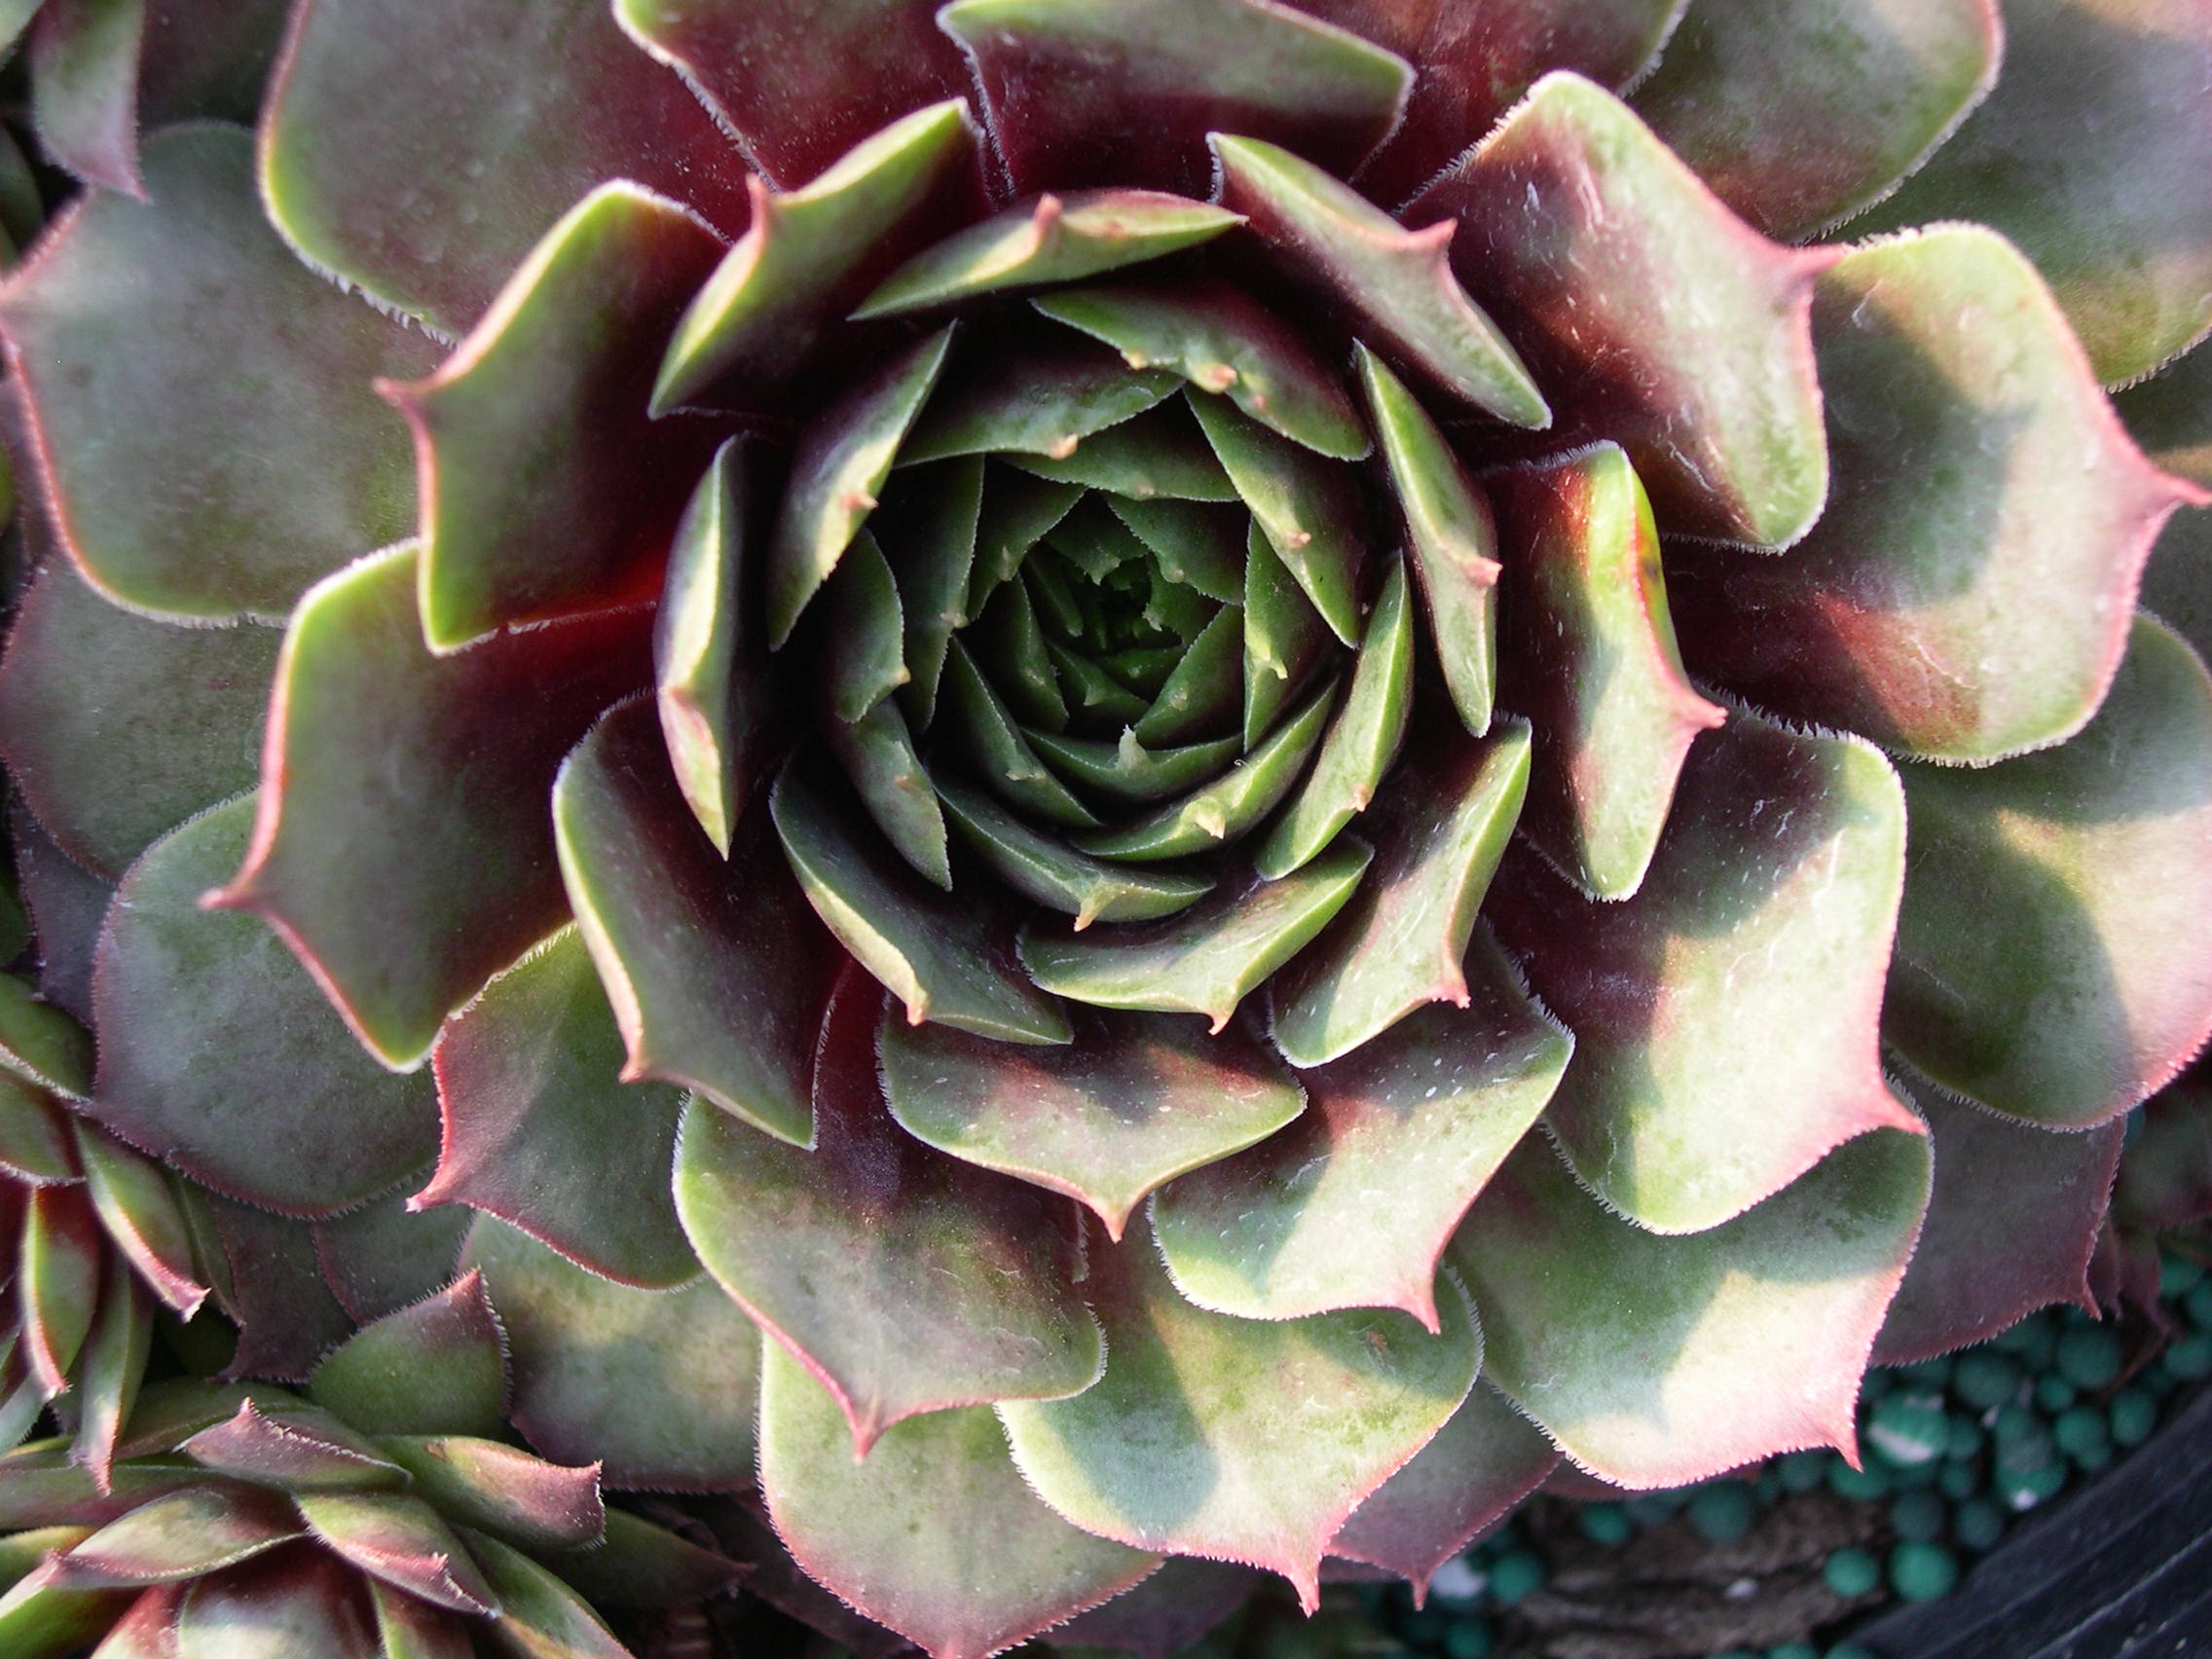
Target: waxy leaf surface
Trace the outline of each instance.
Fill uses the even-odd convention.
[[[138,167],[138,84],[148,9],[144,0],[57,0],[40,7],[29,28],[31,112],[41,145],[51,159],[92,186],[141,197],[145,194]]]
[[[468,1272],[444,1290],[360,1329],[320,1362],[308,1382],[308,1395],[355,1429],[370,1434],[456,1434],[495,1437],[501,1431],[505,1394],[505,1356],[500,1328],[479,1274]]]

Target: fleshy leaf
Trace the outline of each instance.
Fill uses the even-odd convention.
[[[447,1617],[442,1610],[375,1580],[362,1579],[376,1621],[379,1659],[475,1659],[476,1650],[469,1628]]]
[[[1076,738],[1024,729],[1032,748],[1051,762],[1057,774],[1094,794],[1120,802],[1142,804],[1182,793],[1219,773],[1239,756],[1242,745],[1233,736],[1198,744],[1148,751],[1127,727],[1118,742]]]
[[[897,582],[874,537],[864,528],[855,535],[824,587],[823,682],[831,713],[846,722],[858,721],[913,678],[904,659],[905,625]]]
[[[687,813],[661,756],[649,710],[636,702],[608,714],[563,764],[552,795],[556,840],[571,903],[628,1050],[623,1082],[651,1078],[693,1088],[769,1133],[806,1145],[813,1045],[838,952],[813,921],[773,835],[766,812],[755,808],[740,824],[728,860],[718,859]]]
[[[222,1198],[182,1181],[175,1188],[193,1234],[196,1259],[210,1277],[215,1305],[240,1328],[237,1346],[223,1374],[227,1380],[247,1376],[289,1382],[304,1381],[320,1359],[347,1337],[355,1323],[331,1289],[317,1255],[314,1227]]]
[[[967,90],[967,79],[958,53],[933,23],[928,8],[888,0],[748,0],[742,6],[690,0],[614,0],[614,17],[642,47],[677,71],[737,136],[748,158],[779,185],[791,186],[830,169],[842,154],[907,111]]]
[[[1015,718],[959,641],[954,641],[948,654],[940,729],[954,752],[965,758],[989,789],[1007,804],[1035,819],[1062,829],[1096,828],[1099,821],[1045,764],[1030,746]]]
[[[1241,605],[1226,604],[1193,641],[1180,663],[1170,672],[1147,712],[1129,728],[1140,743],[1173,744],[1223,732],[1237,733],[1245,682],[1243,663],[1247,616]],[[1251,537],[1263,544],[1265,538],[1252,530]]]
[[[357,1578],[344,1566],[320,1550],[298,1544],[238,1568],[185,1586],[173,1628],[174,1659],[383,1659],[363,1597],[356,1595]]]
[[[2212,1032],[2212,960],[2198,920],[2212,903],[2212,683],[2194,652],[2158,622],[2139,616],[2127,655],[2098,716],[2068,744],[1979,770],[1905,765],[1912,854],[1883,1025],[1885,1039],[1931,1080],[2006,1113],[2052,1127],[2083,1127],[2128,1109],[2171,1078]]]
[[[809,425],[800,435],[767,551],[765,573],[767,638],[771,648],[782,648],[805,607],[828,578],[877,501],[876,497],[908,431],[942,370],[953,335],[949,325],[884,363],[875,373]]]
[[[2084,346],[2099,379],[2113,385],[2139,378],[2202,337],[2212,321],[2212,179],[2200,163],[2212,134],[2212,110],[2202,92],[2212,69],[2212,20],[2187,0],[2160,0],[2116,8],[2099,0],[2010,0],[2004,8],[2004,64],[1997,88],[1950,140],[1869,221],[1879,231],[1958,218],[1994,226],[2037,263]]]
[[[1093,859],[1029,827],[985,793],[949,780],[936,786],[944,808],[969,844],[1004,883],[1031,902],[1073,915],[1077,932],[1096,921],[1139,921],[1171,914],[1195,903],[1213,887],[1210,878],[1190,872],[1117,866]]]
[[[467,1545],[495,1598],[498,1617],[489,1630],[494,1641],[519,1659],[632,1659],[628,1650],[616,1640],[580,1597],[541,1565],[485,1533],[470,1530],[465,1535]]]
[[[56,1560],[60,1582],[82,1587],[129,1587],[172,1582],[198,1577],[264,1553],[301,1534],[301,1528],[281,1496],[227,1483],[209,1483],[155,1498],[106,1526]]]
[[[415,1208],[458,1202],[500,1217],[588,1268],[619,1282],[657,1287],[682,1282],[697,1272],[668,1197],[680,1095],[666,1084],[619,1082],[622,1041],[586,949],[575,929],[564,929],[491,981],[480,996],[445,1025],[432,1056],[445,1126],[438,1166],[430,1183],[408,1201]]]
[[[390,1076],[365,1055],[283,941],[254,917],[205,910],[201,897],[239,867],[256,813],[249,795],[197,817],[155,843],[130,869],[109,912],[96,956],[95,1001],[106,1039],[100,1046],[97,1085],[89,1112],[101,1125],[207,1185],[247,1201],[298,1215],[330,1214],[365,1200],[423,1165],[435,1143],[435,1099],[427,1076]]]
[[[1298,693],[1330,648],[1328,628],[1302,591],[1256,520],[1248,526],[1241,618],[1242,647],[1242,737],[1247,748],[1256,747],[1285,704]],[[1173,686],[1162,686],[1162,700]]]
[[[1412,218],[1456,217],[1452,265],[1516,343],[1559,413],[1558,433],[1545,448],[1607,438],[1626,448],[1669,530],[1786,548],[1812,525],[1827,493],[1827,461],[1807,324],[1815,277],[1837,256],[1832,249],[1792,249],[1768,241],[1736,217],[1618,100],[1575,74],[1548,74],[1504,123],[1407,209]]]
[[[94,875],[58,847],[18,799],[7,816],[17,879],[30,923],[38,963],[38,986],[42,997],[86,1023],[93,1018],[91,981],[94,949],[114,886]]]
[[[1279,1319],[1358,1307],[1402,1309],[1433,1331],[1439,1328],[1434,1286],[1438,1258],[1469,1203],[1542,1111],[1567,1062],[1573,1042],[1530,1006],[1493,943],[1485,939],[1468,954],[1475,971],[1466,1007],[1425,1009],[1331,1064],[1301,1074],[1310,1103],[1306,1118],[1263,1144],[1184,1176],[1158,1197],[1152,1214],[1161,1251],[1180,1291],[1198,1306],[1242,1318]]]
[[[265,790],[246,864],[219,903],[259,912],[284,933],[372,1052],[396,1069],[420,1062],[444,1016],[563,919],[564,906],[545,798],[559,761],[605,707],[649,682],[645,609],[608,611],[498,636],[467,651],[437,658],[424,648],[415,608],[417,553],[411,544],[361,561],[313,589],[294,614],[278,665],[265,754]]]
[[[139,609],[195,618],[281,617],[306,586],[357,552],[403,535],[413,513],[413,471],[403,424],[361,392],[373,375],[422,373],[434,358],[431,344],[341,294],[300,266],[263,224],[253,191],[251,140],[244,132],[205,125],[159,134],[144,150],[149,204],[105,192],[84,198],[9,286],[0,310],[12,369],[25,390],[53,521],[82,571],[100,591]]]
[[[969,596],[975,585],[974,568],[981,517],[983,462],[973,458],[940,467],[900,473],[885,492],[892,506],[877,522],[898,585],[904,625],[903,658],[913,678],[903,697],[915,727],[928,727],[934,716],[938,688],[951,637],[970,622]]]
[[[0,1072],[0,1179],[11,1179],[30,1186],[75,1182],[80,1175],[74,1152],[74,1140],[59,1105],[39,1088],[10,1072]]]
[[[1011,454],[1005,458],[1011,465],[1040,479],[1087,487],[1144,502],[1163,498],[1178,504],[1193,501],[1225,504],[1236,501],[1236,492],[1181,399],[1173,399],[1084,438],[1068,455]]]
[[[724,1593],[752,1571],[752,1566],[734,1561],[623,1509],[607,1510],[605,1536],[590,1546],[545,1553],[545,1559],[561,1579],[590,1603],[609,1608],[683,1608]]]
[[[1371,446],[1331,367],[1322,363],[1298,332],[1231,283],[1185,282],[1172,287],[1096,287],[1052,294],[1032,302],[1039,312],[1116,348],[1133,370],[1161,365],[1174,368],[1202,392],[1227,396],[1250,417],[1304,447],[1346,461],[1363,459]]]
[[[315,1258],[325,1281],[355,1325],[370,1323],[431,1294],[455,1277],[456,1264],[471,1216],[459,1206],[426,1212],[410,1209],[407,1201],[431,1172],[426,1168],[364,1206],[313,1224]]]
[[[1877,1365],[1904,1365],[1984,1341],[2040,1308],[2059,1301],[2090,1306],[2087,1272],[2120,1155],[2121,1125],[2116,1122],[2084,1133],[2056,1133],[1967,1103],[1940,1089],[1900,1081],[1899,1087],[1929,1120],[1936,1172],[1926,1225],[1873,1351]]]
[[[1349,1512],[1410,1459],[1462,1403],[1480,1363],[1482,1341],[1463,1294],[1455,1287],[1443,1301],[1444,1335],[1432,1338],[1400,1311],[1360,1310],[1266,1323],[1201,1311],[1180,1297],[1157,1257],[1149,1228],[1139,1228],[1117,1246],[1093,1248],[1089,1281],[1109,1346],[1108,1367],[1098,1384],[1065,1401],[1000,1405],[1017,1466],[1038,1494],[1084,1530],[1136,1546],[1244,1561],[1289,1577],[1309,1613],[1317,1601],[1320,1557]]]
[[[1313,455],[1230,409],[1214,396],[1191,395],[1191,405],[1214,452],[1277,554],[1340,642],[1351,646],[1359,638],[1359,595],[1366,552],[1358,523],[1356,475],[1343,465]]]
[[[1161,921],[1122,924],[1065,938],[1032,924],[1021,933],[1021,962],[1045,988],[1096,1007],[1207,1014],[1214,1032],[1224,1029],[1241,999],[1309,942],[1348,901],[1371,858],[1368,847],[1346,835],[1315,859],[1280,881],[1267,882],[1255,876],[1230,880],[1191,910]]]
[[[1806,736],[1744,713],[1693,749],[1648,877],[1635,899],[1605,903],[1581,897],[1527,852],[1512,857],[1485,912],[1522,962],[1533,990],[1576,1036],[1577,1049],[1546,1120],[1581,1180],[1615,1211],[1657,1233],[1698,1232],[1723,1223],[1796,1180],[1843,1142],[1880,1125],[1918,1132],[1920,1122],[1892,1096],[1881,1072],[1876,1028],[1904,868],[1906,811],[1896,774],[1872,748],[1855,740]]]
[[[1560,1456],[1541,1432],[1491,1386],[1479,1381],[1454,1417],[1420,1452],[1359,1506],[1329,1545],[1330,1555],[1379,1566],[1409,1580],[1419,1605],[1438,1569],[1533,1492],[1560,1464]]]
[[[32,116],[46,154],[89,184],[143,198],[138,166],[137,109],[139,72],[148,10],[145,0],[53,0],[39,8],[30,29]]]
[[[261,122],[261,185],[272,220],[307,262],[390,309],[419,315],[450,337],[464,332],[544,231],[592,188],[617,177],[690,203],[725,231],[745,222],[744,168],[733,165],[729,144],[687,90],[620,33],[607,0],[551,0],[511,16],[397,0],[315,0],[297,8]]]
[[[74,1125],[78,1161],[85,1177],[87,1194],[111,1243],[122,1253],[137,1276],[175,1313],[189,1321],[208,1293],[195,1262],[185,1220],[161,1168],[84,1119]]]
[[[2157,466],[2212,489],[2212,353],[2192,350],[2152,378],[2116,394],[2112,401],[2133,436]]]
[[[481,1617],[494,1613],[498,1605],[468,1553],[435,1510],[415,1496],[394,1493],[299,1493],[293,1501],[318,1541],[339,1558],[370,1576],[453,1612]]]
[[[1173,395],[1181,383],[1170,370],[1130,370],[1115,352],[1054,329],[1051,335],[997,344],[987,355],[966,352],[900,453],[901,465],[1004,451],[1064,461],[1076,455],[1085,439],[1137,417]]]
[[[508,1339],[512,1377],[511,1419],[534,1447],[561,1462],[601,1464],[608,1486],[665,1491],[722,1491],[744,1486],[754,1478],[758,1333],[707,1273],[666,1292],[633,1289],[601,1279],[496,1219],[483,1218],[474,1226],[463,1260],[483,1274]]]
[[[696,1104],[685,1115],[676,1179],[678,1207],[696,1251],[741,1308],[830,1387],[852,1426],[855,1453],[862,1456],[889,1425],[920,1413],[1012,1397],[1053,1397],[1089,1386],[1101,1363],[1097,1330],[1071,1287],[1081,1259],[1073,1207],[1055,1196],[942,1156],[909,1137],[889,1120],[878,1079],[874,1040],[885,998],[865,976],[849,971],[830,1004],[815,1079],[813,1152],[790,1148]]]
[[[1607,1481],[1636,1488],[1676,1487],[1786,1450],[1831,1444],[1855,1459],[1854,1406],[1869,1350],[1918,1235],[1930,1189],[1930,1152],[1923,1136],[1880,1131],[1848,1142],[1793,1185],[1719,1228],[1675,1237],[1654,1234],[1613,1214],[1580,1188],[1541,1137],[1528,1137],[1477,1202],[1447,1254],[1464,1272],[1486,1324],[1488,1375],[1546,1430],[1577,1465]]]
[[[1538,429],[1550,424],[1551,410],[1513,346],[1454,276],[1447,251],[1453,233],[1448,222],[1410,232],[1321,169],[1270,143],[1217,133],[1209,138],[1221,172],[1223,203],[1245,215],[1253,230],[1303,281],[1356,317],[1362,331],[1435,386],[1502,421]]]
[[[1299,1087],[1255,1033],[1240,1028],[1210,1038],[1192,1016],[1080,1011],[1075,1042],[1057,1049],[1013,1049],[937,1026],[910,1027],[887,1018],[878,1037],[884,1092],[892,1114],[909,1133],[952,1156],[1066,1194],[1095,1210],[1112,1237],[1119,1238],[1131,1209],[1160,1183],[1253,1145],[1295,1118],[1305,1107]]]
[[[898,705],[886,699],[856,722],[830,721],[821,735],[860,797],[866,814],[907,865],[937,887],[950,891],[952,884],[948,842],[942,811],[906,721]]]
[[[1501,559],[1510,575],[1501,588],[1500,697],[1530,719],[1534,748],[1526,827],[1530,840],[1556,867],[1598,898],[1626,899],[1641,887],[1663,830],[1685,756],[1699,733],[1722,724],[1724,712],[1692,690],[1677,646],[1650,503],[1626,455],[1609,442],[1547,464],[1500,472],[1489,480],[1500,526]]]
[[[1238,216],[1223,208],[1161,192],[1110,189],[1043,196],[967,228],[917,254],[889,276],[853,314],[865,320],[944,306],[1012,288],[1068,282],[1155,259],[1214,238],[1238,223]]]
[[[505,1390],[504,1357],[499,1328],[479,1275],[469,1272],[441,1292],[359,1330],[317,1366],[307,1387],[310,1397],[358,1431],[374,1434],[460,1434],[495,1437],[500,1430]]]
[[[14,976],[0,976],[0,1069],[40,1088],[81,1101],[90,1089],[93,1047],[89,1033],[67,1014],[39,999],[29,986]]]
[[[105,1251],[95,1215],[80,1189],[70,1185],[30,1188],[21,1204],[21,1230],[14,1265],[15,1296],[20,1310],[20,1348],[36,1394],[50,1401],[70,1387],[73,1370],[92,1326]]]
[[[1054,1644],[1079,1651],[1104,1649],[1134,1654],[1139,1659],[1172,1659],[1220,1625],[1247,1602],[1266,1580],[1259,1572],[1236,1564],[1193,1557],[1171,1557],[1140,1584],[1052,1631]]]
[[[2212,1215],[2212,1111],[2208,1111],[2206,1076],[2193,1072],[2144,1105],[2140,1131],[2131,1133],[2113,1197],[2114,1220],[2124,1227],[2158,1229],[2186,1226]]]
[[[763,1342],[761,1483],[778,1531],[805,1570],[865,1613],[918,1643],[934,1659],[982,1659],[1124,1589],[1154,1569],[1159,1558],[1090,1535],[1053,1515],[1025,1485],[1007,1456],[1005,1437],[988,1408],[977,1405],[911,1419],[888,1427],[864,1461],[853,1457],[839,1401],[777,1345]],[[922,1513],[957,1520],[953,1525],[914,1525]]]
[[[453,1520],[503,1536],[520,1547],[541,1549],[579,1548],[602,1540],[608,1528],[597,1467],[562,1467],[500,1442],[466,1436],[420,1437],[389,1436],[383,1443],[388,1456],[413,1477],[415,1491]]]
[[[1813,331],[1827,406],[1834,483],[1824,519],[1786,561],[1695,552],[1675,571],[1685,643],[1719,682],[1783,714],[1850,728],[1915,756],[1978,763],[2061,741],[2082,727],[2102,698],[2126,644],[2133,592],[2158,526],[2178,502],[2212,498],[2146,463],[2094,383],[2065,321],[2031,266],[2000,238],[1972,226],[1953,226],[1853,250],[1820,279]]]
[[[1215,600],[1235,604],[1242,599],[1242,550],[1248,519],[1234,506],[1202,507],[1176,500],[1150,500],[1114,496],[1107,498],[1108,509],[1150,549],[1162,575]]]
[[[178,1448],[194,1461],[221,1475],[281,1492],[304,1492],[391,1489],[408,1484],[408,1472],[377,1447],[323,1412],[289,1405],[280,1412],[265,1412],[250,1398],[230,1419],[199,1431]]]
[[[1529,728],[1518,721],[1505,722],[1482,740],[1432,715],[1378,805],[1363,816],[1360,827],[1377,850],[1376,864],[1348,904],[1309,949],[1287,967],[1272,989],[1273,1038],[1293,1064],[1311,1067],[1348,1053],[1427,1003],[1442,1001],[1463,1007],[1470,992],[1461,968],[1476,917],[1520,814],[1530,771]]]
[[[802,190],[779,196],[753,182],[751,225],[686,309],[656,374],[650,407],[657,416],[689,402],[728,400],[745,409],[772,406],[796,384],[819,350],[831,348],[847,313],[940,224],[981,203],[976,130],[964,101],[947,101],[915,111],[868,137]],[[634,12],[651,6],[668,18],[683,0],[622,0]],[[727,7],[711,9],[727,18],[742,15]]]
[[[504,627],[652,596],[683,487],[698,474],[719,434],[695,422],[653,423],[645,411],[653,358],[722,251],[719,237],[679,203],[621,180],[594,190],[543,236],[455,352],[429,379],[379,385],[414,428],[422,500],[420,599],[424,638],[434,651],[455,651]]]
[[[1405,60],[1354,34],[1290,9],[1249,0],[1136,0],[1105,12],[1037,0],[957,0],[940,13],[940,25],[969,51],[1000,153],[1018,191],[1128,181],[1197,195],[1209,181],[1203,137],[1214,129],[1241,132],[1290,146],[1332,171],[1348,172],[1389,133],[1402,114],[1414,75]]]
[[[1030,985],[1019,972],[993,914],[929,887],[879,846],[855,837],[819,783],[788,766],[770,794],[774,821],[794,876],[822,920],[865,967],[903,1000],[910,1022],[934,1019],[1003,1041],[1051,1044],[1068,1041],[1068,1026],[1055,1002]]]
[[[1632,102],[1656,132],[1738,212],[1762,232],[1785,240],[1800,240],[1881,200],[1944,142],[1998,80],[2002,28],[1996,0],[1795,0],[1757,12],[1720,0],[1691,4],[1653,74],[1639,86]]]

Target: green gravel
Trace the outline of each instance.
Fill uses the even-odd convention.
[[[2147,1440],[2156,1426],[2157,1412],[2156,1401],[2138,1389],[2128,1388],[2115,1396],[2108,1407],[2109,1437],[2119,1446],[2131,1448]]]
[[[2083,1390],[2098,1390],[2110,1385],[2118,1377],[2121,1363],[2121,1352],[2118,1338],[2107,1328],[2083,1325],[2067,1330],[2058,1342],[2056,1356],[2058,1367],[2068,1381]]]
[[[1823,1567],[1823,1578],[1827,1587],[1839,1597],[1854,1599],[1872,1591],[1883,1579],[1881,1565],[1869,1550],[1854,1546],[1831,1553]]]
[[[1963,1402],[1979,1412],[2010,1402],[2025,1376],[2019,1361],[2011,1354],[1991,1348],[1980,1348],[1962,1355],[1954,1369],[1953,1388]]]
[[[1966,1549],[1981,1553],[1992,1547],[2004,1536],[2007,1524],[2003,1511],[1985,1498],[1971,1497],[1961,1501],[1952,1515],[1952,1533],[1957,1542]]]
[[[1955,1555],[1938,1543],[1906,1541],[1895,1546],[1888,1561],[1887,1579],[1893,1591],[1902,1602],[1915,1603],[1936,1600],[1955,1587],[1960,1572]]]
[[[1891,1506],[1889,1514],[1891,1526],[1899,1537],[1908,1541],[1933,1541],[1944,1535],[1948,1522],[1947,1506],[1936,1493],[1922,1491],[1900,1495]]]
[[[1490,1568],[1489,1591],[1492,1599],[1501,1606],[1511,1606],[1543,1586],[1548,1573],[1540,1557],[1528,1550],[1514,1550],[1499,1556]]]
[[[1594,1542],[1608,1547],[1623,1544],[1635,1533],[1635,1524],[1626,1508],[1618,1502],[1592,1502],[1582,1506],[1578,1519],[1582,1532]]]
[[[1731,1480],[1702,1489],[1691,1501],[1687,1513],[1691,1525],[1704,1538],[1716,1543],[1732,1542],[1742,1537],[1751,1530],[1756,1511],[1752,1492],[1743,1482]]]

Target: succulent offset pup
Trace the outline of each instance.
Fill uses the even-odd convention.
[[[243,1374],[305,1378],[338,1320],[477,1272],[512,1342],[512,1426],[555,1462],[601,1463],[609,1487],[758,1492],[783,1548],[819,1586],[941,1659],[1222,1606],[1266,1568],[1312,1604],[1330,1556],[1425,1579],[1566,1460],[1623,1487],[1671,1486],[1852,1432],[1863,1368],[1951,1349],[2085,1288],[2128,1111],[2177,1074],[2212,1032],[2212,704],[2206,352],[2174,363],[2212,327],[2212,12],[2188,0],[296,0],[254,130],[206,119],[131,132],[130,65],[92,79],[119,146],[0,293],[33,552],[0,674],[0,730],[44,991],[94,1030],[91,1080],[37,1069],[55,1007],[6,1002],[0,1043],[56,1146],[58,1191],[133,1147],[182,1176],[164,1196],[222,1234]],[[497,1579],[476,1631],[519,1653],[605,1652],[500,1619]],[[345,1654],[443,1652],[353,1617]],[[161,1641],[190,1597],[162,1596],[116,1641]],[[319,1565],[301,1597],[389,1599]],[[69,1590],[68,1553],[0,1615]]]

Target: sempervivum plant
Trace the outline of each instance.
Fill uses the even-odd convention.
[[[82,199],[0,296],[48,556],[23,592],[0,679],[0,748],[27,805],[25,863],[73,861],[31,901],[55,996],[90,976],[98,1062],[83,1114],[296,1243],[344,1226],[371,1278],[480,1271],[514,1341],[513,1422],[539,1451],[639,1488],[759,1491],[777,1539],[820,1586],[938,1656],[984,1654],[1082,1614],[1073,1641],[1129,1640],[1278,1571],[1311,1604],[1326,1556],[1425,1577],[1566,1457],[1622,1486],[1667,1486],[1851,1432],[1864,1364],[1943,1351],[2084,1286],[2127,1111],[2180,1069],[2212,1029],[2212,680],[2185,638],[2135,607],[2148,555],[2206,453],[2191,362],[2133,392],[2155,464],[2107,400],[2212,327],[2212,11],[2182,0],[298,0],[257,124],[152,130],[132,160],[145,193]]]

